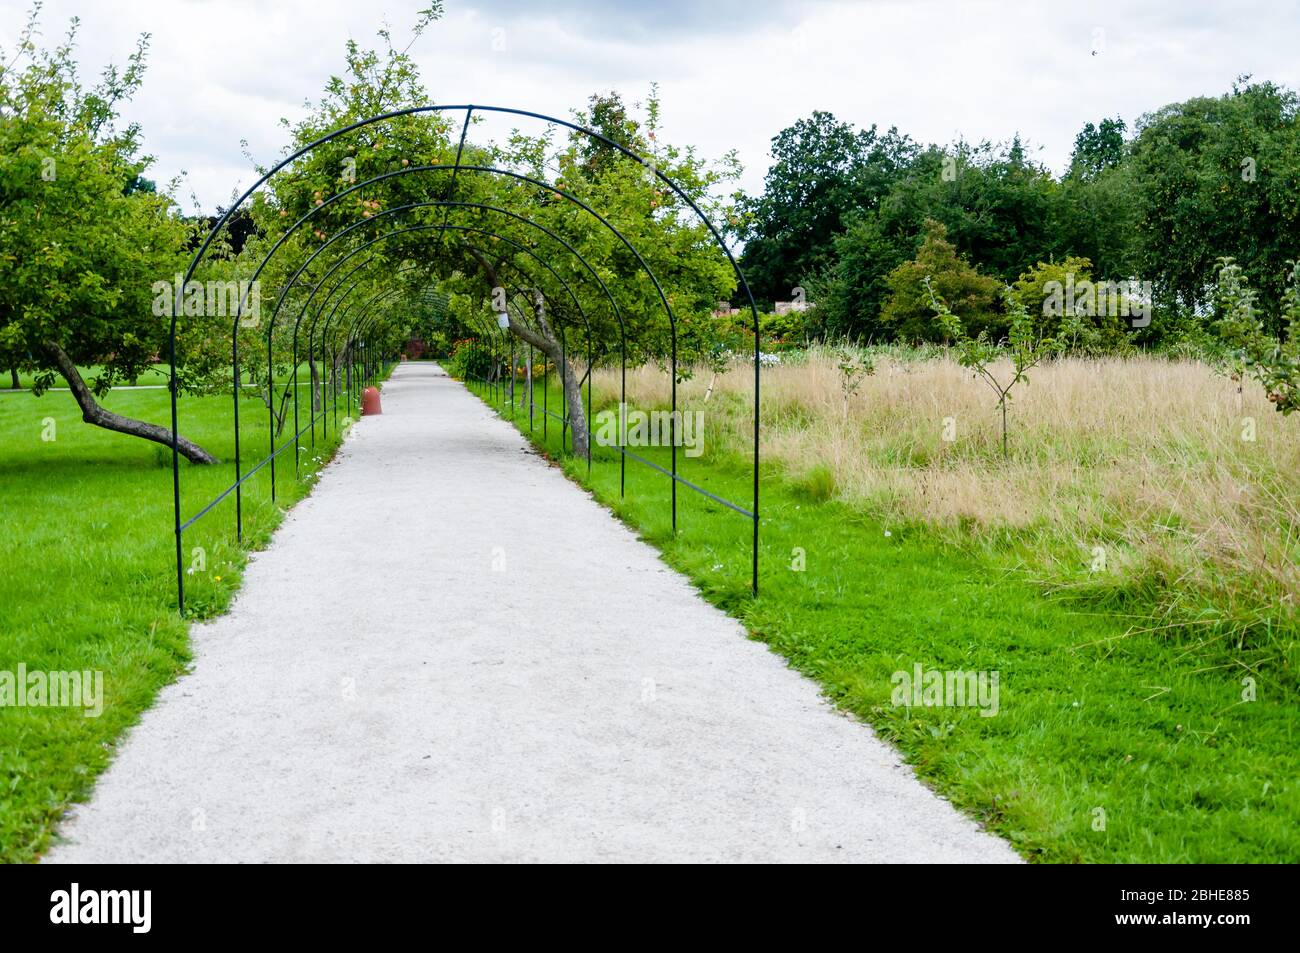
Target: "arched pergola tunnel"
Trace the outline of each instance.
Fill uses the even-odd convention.
[[[297,332],[301,317],[315,292],[328,281],[331,275],[356,255],[391,238],[416,232],[435,231],[442,233],[454,231],[488,236],[529,256],[552,275],[572,301],[585,329],[588,345],[587,356],[588,369],[592,366],[590,323],[578,295],[548,261],[533,250],[507,237],[486,229],[470,226],[446,224],[435,225],[427,224],[390,231],[350,251],[334,265],[312,290],[308,300],[299,311],[299,317],[295,324],[294,348],[295,360],[297,352]],[[394,214],[419,208],[466,208],[504,214],[540,230],[557,242],[582,263],[586,270],[599,285],[619,324],[621,358],[624,374],[621,402],[626,402],[625,375],[627,351],[626,328],[616,301],[609,289],[594,267],[569,243],[549,229],[507,210],[479,203],[467,203],[434,201],[401,206],[375,216],[371,221],[389,214]],[[351,270],[335,287],[322,303],[322,309],[336,290],[346,284],[347,279],[369,263],[370,259]],[[517,264],[507,260],[501,264],[517,270],[530,279],[534,288],[541,288],[535,278]],[[326,334],[334,311],[326,321],[322,334]],[[268,328],[268,346],[273,325]],[[358,285],[354,285],[345,293],[345,297]],[[588,414],[590,411],[590,389],[588,395]],[[294,283],[301,273],[301,269],[294,277]],[[342,232],[331,241],[341,237]]]
[[[599,269],[568,240],[539,221],[499,205],[454,200],[459,174],[490,177],[557,197],[612,236],[648,278],[665,316],[669,333],[671,464],[666,468],[627,449],[623,426],[619,426],[620,492],[626,492],[626,461],[630,458],[667,476],[674,533],[678,523],[678,483],[748,518],[752,525],[751,591],[758,591],[761,343],[758,310],[744,276],[718,230],[689,195],[653,163],[605,135],[566,120],[515,108],[471,105],[432,105],[389,111],[334,130],[289,155],[265,173],[221,215],[192,258],[180,286],[186,289],[228,221],[277,175],[291,173],[293,164],[326,144],[376,124],[421,114],[465,113],[453,163],[409,164],[352,184],[309,208],[271,244],[247,284],[253,288],[270,263],[290,246],[291,239],[349,196],[359,198],[379,185],[412,176],[445,179],[438,197],[365,213],[336,232],[303,259],[279,293],[266,327],[268,438],[267,455],[245,470],[239,420],[241,389],[240,330],[248,299],[241,297],[231,326],[231,368],[234,398],[235,480],[189,518],[183,520],[179,452],[177,329],[182,310],[179,298],[174,304],[169,336],[174,524],[179,610],[185,612],[184,533],[232,494],[235,498],[236,534],[243,535],[242,488],[253,475],[269,467],[272,501],[276,492],[276,459],[292,446],[297,474],[301,440],[309,430],[313,445],[318,420],[328,435],[329,418],[317,384],[331,392],[336,430],[340,367],[345,367],[349,413],[355,396],[351,383],[372,383],[379,369],[378,360],[396,356],[376,353],[375,336],[384,314],[412,296],[400,285],[353,297],[360,289],[433,268],[418,260],[373,276],[374,267],[389,264],[382,251],[418,234],[435,240],[440,250],[452,233],[499,248],[502,244],[533,262],[545,277],[505,255],[493,267],[485,263],[486,249],[462,238],[461,255],[476,260],[486,281],[490,268],[508,268],[523,284],[512,283],[498,328],[478,315],[495,369],[509,350],[511,379],[508,398],[514,415],[515,343],[544,339],[533,327],[554,328],[565,415],[555,415],[543,406],[543,421],[558,416],[567,431],[572,387],[587,384],[584,447],[591,467],[591,386],[596,364],[612,355],[611,347],[598,354],[582,292],[593,293],[617,326],[620,367],[620,416],[626,408],[628,320]],[[726,257],[748,302],[754,333],[753,477],[749,508],[710,492],[678,473],[678,322],[662,284],[638,248],[608,217],[562,187],[512,169],[463,162],[469,128],[476,112],[534,119],[608,147],[618,157],[635,163],[670,190],[706,229]],[[274,344],[282,309],[303,281],[315,280],[296,309],[290,337],[292,376],[285,386],[277,419]],[[300,332],[308,314],[305,352],[312,370],[308,423],[301,423],[299,384]],[[581,381],[571,380],[569,333],[578,329],[584,336],[586,365]],[[355,239],[400,218],[416,218],[419,224],[392,228],[356,245]],[[498,220],[522,227],[535,239],[519,240],[493,226]],[[293,435],[276,443],[286,423],[288,399],[293,401]],[[304,278],[319,262],[332,262],[319,280]],[[496,390],[489,396],[498,407],[503,399],[499,372],[493,374]],[[585,286],[576,290],[556,266],[569,261],[570,276]],[[452,212],[476,215],[473,225],[450,221]],[[533,325],[527,309],[517,303],[533,292]],[[441,211],[440,223],[420,222],[419,215]],[[317,382],[315,359],[325,359]],[[329,288],[312,311],[318,291]],[[358,263],[352,259],[374,249]]]

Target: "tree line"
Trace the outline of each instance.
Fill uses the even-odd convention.
[[[1141,117],[1132,129],[1119,117],[1087,123],[1076,136],[1069,168],[1059,176],[1032,158],[1019,136],[1006,143],[959,141],[951,146],[923,145],[897,130],[859,129],[820,110],[777,133],[762,194],[741,198],[738,236],[745,241],[742,265],[756,295],[766,301],[789,299],[795,286],[817,305],[810,329],[814,335],[879,342],[942,339],[943,328],[923,295],[918,271],[943,267],[953,309],[994,336],[1006,333],[1011,319],[997,287],[1035,281],[1035,271],[1068,263],[1079,279],[1140,283],[1150,289],[1151,322],[1114,341],[1141,346],[1168,346],[1206,336],[1216,319],[1220,259],[1231,258],[1255,293],[1258,312],[1269,333],[1282,332],[1290,261],[1300,255],[1300,122],[1295,91],[1242,76],[1226,93],[1163,106]]]

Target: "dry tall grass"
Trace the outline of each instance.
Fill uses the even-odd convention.
[[[1152,358],[1066,359],[1039,368],[1014,392],[1010,408],[1010,454],[1003,459],[994,391],[949,358],[907,359],[907,351],[876,355],[875,371],[846,402],[836,353],[816,350],[763,371],[762,448],[765,458],[779,462],[791,480],[869,511],[890,523],[924,523],[969,542],[996,539],[1023,545],[1031,570],[1063,585],[1148,585],[1174,622],[1198,614],[1207,624],[1227,621],[1237,634],[1295,620],[1295,595],[1300,585],[1300,478],[1300,418],[1282,418],[1251,381],[1240,393],[1236,383],[1204,364]],[[752,368],[737,367],[715,378],[703,371],[678,388],[681,408],[706,410],[705,435],[713,447],[743,448],[751,427]],[[628,373],[629,401],[636,406],[664,406],[669,380],[653,367]],[[617,398],[617,377],[599,373],[597,393]]]

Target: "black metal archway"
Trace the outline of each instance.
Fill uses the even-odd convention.
[[[624,469],[629,457],[663,473],[670,479],[674,533],[677,528],[677,487],[679,483],[749,518],[752,524],[751,592],[758,593],[760,529],[759,506],[760,459],[761,333],[758,310],[744,275],[719,231],[689,195],[650,161],[603,134],[564,119],[517,108],[468,104],[416,106],[379,114],[336,129],[284,158],[255,181],[219,218],[192,257],[179,287],[187,288],[218,235],[258,190],[293,162],[326,143],[373,124],[412,115],[465,112],[454,164],[428,164],[393,170],[352,185],[311,208],[285,231],[266,253],[249,284],[256,279],[293,234],[320,212],[348,195],[388,179],[412,174],[451,173],[448,194],[438,201],[411,203],[358,219],[334,235],[303,262],[279,296],[266,332],[268,363],[267,391],[270,434],[269,454],[246,472],[242,466],[239,441],[239,402],[241,394],[238,333],[247,298],[240,298],[232,326],[231,368],[234,392],[236,479],[188,519],[182,521],[177,360],[177,327],[182,308],[181,295],[174,301],[169,332],[170,393],[174,532],[179,612],[185,612],[184,532],[230,495],[235,494],[237,531],[242,539],[242,487],[251,476],[269,464],[274,498],[276,457],[293,445],[297,470],[299,440],[309,427],[299,425],[297,374],[299,327],[315,294],[352,257],[380,241],[418,229],[394,229],[345,254],[312,289],[294,322],[292,395],[294,403],[294,434],[277,448],[272,342],[276,318],[287,296],[314,260],[344,236],[384,216],[441,206],[444,224],[422,230],[478,232],[511,243],[550,271],[571,297],[587,331],[587,448],[590,468],[592,355],[590,325],[577,295],[550,264],[532,249],[490,229],[448,224],[447,217],[454,208],[505,215],[545,233],[579,261],[585,271],[598,283],[619,325],[621,364],[621,407],[626,403],[626,323],[611,292],[589,261],[555,232],[508,209],[476,203],[450,201],[459,173],[503,176],[544,189],[581,209],[614,235],[650,279],[667,316],[671,333],[671,415],[677,418],[677,319],[658,279],[635,245],[610,221],[581,200],[554,185],[509,169],[461,163],[470,124],[475,112],[529,118],[566,129],[608,146],[664,183],[699,219],[728,260],[751,311],[754,338],[753,385],[752,503],[748,509],[687,480],[677,472],[677,439],[672,438],[672,465],[670,471],[626,449],[620,432],[620,467]],[[363,354],[363,375],[372,380],[376,357],[363,335],[370,316],[366,311],[382,294],[368,300],[345,334],[344,354],[354,362],[358,351]],[[333,296],[369,263],[369,259],[356,266],[335,284],[312,316],[308,352],[313,354],[320,316]],[[335,312],[363,279],[357,278],[335,305],[321,330],[322,353]],[[327,366],[337,402],[338,349]],[[314,439],[317,414],[314,388],[309,425]],[[514,413],[513,335],[509,335],[512,353],[511,408]],[[562,326],[558,326],[562,346],[565,338]]]

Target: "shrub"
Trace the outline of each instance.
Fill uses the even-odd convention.
[[[947,241],[945,227],[937,221],[927,220],[925,238],[915,258],[895,268],[886,280],[890,293],[881,314],[881,323],[893,329],[897,340],[915,342],[938,342],[944,340],[945,333],[933,307],[927,280],[932,284],[934,293],[960,313],[966,330],[972,338],[984,336],[994,341],[1000,340],[1006,333],[1008,320],[1002,306],[1001,287],[996,279],[982,275],[959,255],[954,245]]]
[[[450,359],[446,368],[449,374],[459,379],[464,379],[469,376],[486,378],[491,370],[491,353],[487,345],[475,338],[467,338],[456,341],[452,346]]]
[[[1090,356],[1126,352],[1133,345],[1117,302],[1114,309],[1116,313],[1085,314],[1080,311],[1072,311],[1070,302],[1064,300],[1064,289],[1081,287],[1093,282],[1091,261],[1085,257],[1068,257],[1059,263],[1040,262],[1019,276],[1012,289],[1013,298],[1031,317],[1039,335],[1056,339],[1066,352]]]

